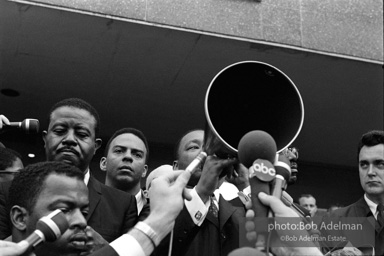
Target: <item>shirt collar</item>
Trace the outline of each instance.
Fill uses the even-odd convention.
[[[86,173],[84,175],[84,182],[86,185],[87,187],[90,177],[90,173],[89,168],[87,168]]]
[[[143,208],[144,204],[147,202],[144,194],[142,189],[140,189],[138,193],[135,196],[137,204],[137,209],[139,214]]]
[[[373,201],[368,198],[366,194],[364,194],[364,198],[371,211],[375,218],[377,218],[377,204],[373,202]]]

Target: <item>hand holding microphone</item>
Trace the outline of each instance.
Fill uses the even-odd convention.
[[[267,228],[267,220],[262,218],[268,218],[269,208],[260,201],[258,196],[261,191],[267,194],[271,194],[270,182],[275,179],[276,172],[273,165],[275,159],[277,148],[274,139],[267,133],[263,131],[257,130],[256,131],[252,131],[244,135],[241,139],[238,146],[238,155],[240,162],[248,168],[249,168],[249,181],[251,188],[251,199],[256,218],[256,224],[255,229],[258,234],[256,243],[256,247],[259,248],[264,249],[266,244]]]
[[[276,154],[276,144],[273,138],[267,133],[263,131],[257,130],[256,131],[252,131],[244,135],[241,139],[238,146],[238,156],[240,161],[245,167],[249,168],[249,180],[251,188],[251,198],[256,217],[267,217],[268,213],[268,208],[260,202],[257,195],[261,192],[268,194],[270,194],[270,183],[275,177],[276,172],[272,164]]]
[[[36,225],[36,230],[24,240],[19,243],[28,243],[28,248],[36,247],[41,243],[46,241],[48,242],[52,242],[56,240],[68,229],[69,225],[66,218],[64,214],[61,210],[57,209],[46,216],[40,218]]]
[[[35,134],[39,132],[40,124],[39,125],[39,120],[35,119],[28,118],[23,120],[22,122],[10,122],[7,117],[3,116],[5,115],[0,115],[0,131],[7,131],[13,129],[20,129],[27,134]]]

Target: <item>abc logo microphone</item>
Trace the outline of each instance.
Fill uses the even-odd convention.
[[[40,218],[36,225],[36,230],[23,241],[27,241],[29,245],[29,248],[38,246],[41,243],[46,241],[48,242],[52,242],[56,240],[68,229],[69,225],[66,218],[64,214],[61,210],[57,209],[48,215]]]
[[[268,194],[270,194],[270,181],[274,180],[276,172],[273,165],[275,159],[277,148],[274,139],[266,132],[260,130],[257,130],[246,133],[241,139],[238,146],[238,156],[240,161],[245,167],[249,168],[249,180],[251,188],[251,198],[256,217],[268,217],[268,208],[260,202],[257,195],[261,192]]]
[[[258,197],[259,192],[263,192],[267,194],[271,194],[271,190],[270,183],[275,179],[276,173],[273,164],[276,156],[277,146],[272,136],[265,132],[260,130],[256,130],[246,133],[241,139],[238,146],[238,156],[241,163],[249,168],[249,181],[251,189],[251,195],[252,207],[255,213],[255,229],[258,234],[256,244],[256,248],[264,248],[266,243],[266,236],[268,232],[266,219],[269,213],[269,208],[263,204],[261,202]]]

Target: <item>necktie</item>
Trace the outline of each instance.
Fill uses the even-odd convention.
[[[209,213],[216,219],[218,220],[218,208],[215,203],[214,200],[215,202],[215,197],[214,195],[210,197],[210,201],[211,201],[209,209]]]
[[[384,215],[383,213],[384,209],[384,205],[380,204],[377,207],[377,212],[378,212],[376,224],[376,231],[379,232],[384,225]]]

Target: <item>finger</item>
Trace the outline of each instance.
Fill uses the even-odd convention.
[[[287,207],[277,198],[273,196],[265,194],[264,192],[260,192],[258,195],[258,197],[263,204],[270,207],[275,214],[278,215],[284,214],[284,212]]]
[[[248,210],[252,208],[252,204],[251,200],[247,201],[246,200],[245,207],[247,210]]]
[[[169,183],[172,183],[176,181],[176,180],[181,174],[186,173],[185,171],[181,170],[177,170],[170,172],[158,177],[151,182],[155,182],[157,180],[163,179],[168,180]]]
[[[183,198],[189,201],[193,200],[192,199],[192,196],[190,192],[191,191],[186,188],[184,188],[183,191]]]
[[[178,176],[175,182],[175,186],[177,186],[183,189],[185,188],[191,176],[191,173],[190,172],[182,171],[181,172]]]
[[[4,243],[1,243],[1,247],[5,247],[3,248],[1,248],[1,252],[0,255],[5,256],[7,256],[20,255],[26,251],[29,245],[29,243],[25,241],[22,241],[17,244],[7,241],[1,241]]]
[[[236,166],[236,170],[238,170],[238,173],[243,176],[247,176],[248,178],[248,168],[246,168],[243,164],[239,163]]]
[[[1,128],[3,123],[9,125],[10,125],[10,120],[9,122],[8,118],[3,115],[0,115],[0,126]]]
[[[255,217],[255,213],[254,210],[250,209],[251,210],[247,210],[246,213],[246,218],[249,219],[254,218]]]

